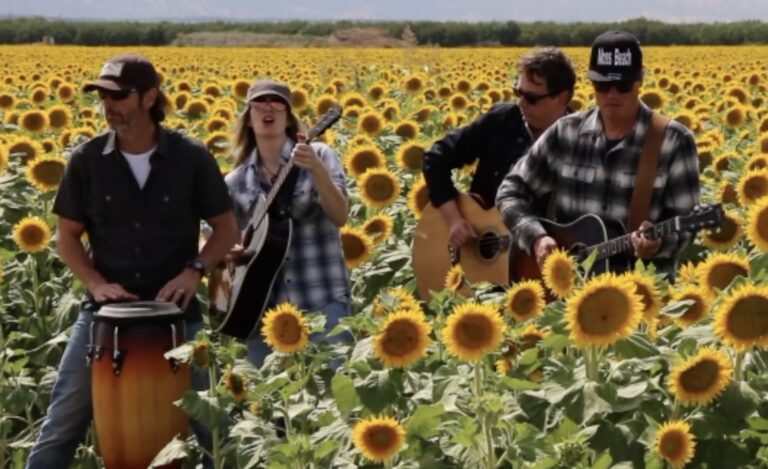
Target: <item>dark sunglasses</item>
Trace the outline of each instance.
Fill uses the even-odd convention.
[[[532,105],[536,105],[539,100],[546,98],[553,97],[559,94],[561,92],[552,92],[545,94],[538,94],[531,92],[524,91],[518,87],[514,87],[513,91],[516,97],[525,99],[528,103]]]
[[[608,81],[606,82],[593,82],[593,84],[595,91],[601,93],[605,93],[609,92],[613,87],[620,93],[628,93],[633,89],[635,81]]]
[[[261,96],[252,100],[251,103],[256,107],[262,110],[266,110],[270,108],[276,111],[281,111],[286,110],[287,104],[283,101],[281,99],[269,96]]]
[[[99,89],[98,92],[99,97],[103,100],[109,98],[114,101],[121,101],[126,99],[133,93],[139,91],[136,89],[129,89],[113,90]]]

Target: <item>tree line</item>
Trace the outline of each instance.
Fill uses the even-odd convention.
[[[46,38],[57,44],[100,45],[168,45],[180,34],[196,32],[241,32],[326,37],[337,31],[355,27],[375,27],[384,29],[394,37],[402,37],[404,33],[410,38],[415,38],[417,44],[449,47],[485,45],[528,46],[543,44],[554,44],[562,46],[588,46],[598,34],[610,29],[622,29],[633,33],[646,45],[728,45],[768,43],[768,23],[759,21],[745,21],[726,23],[671,24],[641,18],[615,23],[565,23],[543,22],[520,23],[513,21],[468,23],[462,22],[410,21],[335,21],[233,22],[217,21],[189,23],[116,21],[108,22],[55,20],[38,17],[0,19],[0,44],[18,44],[39,42]]]

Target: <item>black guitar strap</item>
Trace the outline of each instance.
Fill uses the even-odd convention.
[[[290,171],[278,193],[268,210],[270,217],[282,220],[288,219],[291,214],[293,195],[298,178],[300,168],[293,166]]]

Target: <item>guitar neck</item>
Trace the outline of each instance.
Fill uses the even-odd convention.
[[[608,241],[591,246],[587,248],[587,252],[597,251],[597,256],[596,260],[603,260],[617,254],[627,252],[631,252],[633,248],[631,241],[631,234],[627,234]],[[654,239],[671,234],[675,233],[680,231],[678,221],[678,217],[674,217],[663,222],[656,224],[650,228],[643,230],[643,234],[649,238]]]

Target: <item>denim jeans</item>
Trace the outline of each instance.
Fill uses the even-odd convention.
[[[90,341],[90,330],[94,312],[82,309],[72,329],[71,335],[61,360],[49,407],[39,435],[27,461],[27,469],[65,469],[70,465],[78,446],[85,436],[92,418],[91,370],[86,361],[87,347]],[[205,371],[197,371],[192,367],[192,388],[199,391],[208,389],[208,377]],[[193,422],[192,426],[201,445],[210,447],[210,435],[204,427]],[[204,326],[200,320],[186,324],[187,338],[192,338]]]
[[[256,329],[246,341],[247,351],[247,359],[255,367],[260,368],[263,364],[265,359],[273,350],[264,342],[264,338],[261,334],[261,325]],[[326,321],[326,331],[330,331],[338,324],[340,319],[349,315],[350,312],[348,303],[341,301],[333,301],[318,310],[325,315]],[[323,341],[330,343],[337,343],[343,341],[349,335],[345,334],[338,334],[329,338],[325,332],[312,334],[309,339],[315,343]]]

